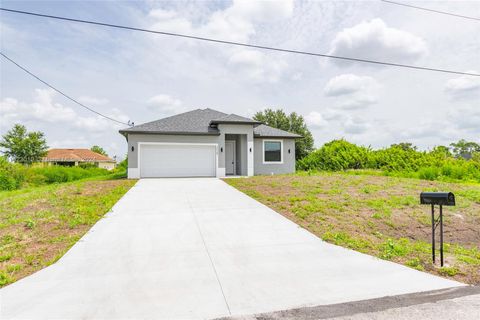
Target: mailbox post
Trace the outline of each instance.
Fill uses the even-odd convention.
[[[432,235],[432,260],[434,264],[436,262],[435,253],[435,232],[437,227],[440,226],[440,256],[441,266],[443,267],[444,263],[443,248],[443,205],[448,206],[455,206],[455,197],[453,193],[449,192],[422,192],[420,195],[420,204],[430,204],[431,206]],[[435,205],[439,205],[439,216],[435,219]]]

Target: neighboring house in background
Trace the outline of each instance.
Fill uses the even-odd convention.
[[[78,166],[82,164],[92,164],[100,168],[111,170],[115,168],[115,161],[107,156],[94,152],[88,149],[50,149],[47,154],[43,159],[42,157],[42,162],[51,165],[74,166]]]
[[[273,128],[254,120],[233,114],[227,114],[207,108],[194,110],[151,122],[118,131],[127,138],[128,146],[128,178],[165,177],[223,177],[227,175],[235,175],[246,176],[291,173],[295,171],[295,139],[302,136]]]

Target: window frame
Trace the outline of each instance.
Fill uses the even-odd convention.
[[[284,148],[284,144],[282,139],[263,139],[262,142],[262,152],[263,164],[283,164],[284,159],[283,154]],[[280,142],[280,161],[266,161],[265,158],[265,143],[267,142]]]

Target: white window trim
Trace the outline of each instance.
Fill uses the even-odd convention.
[[[284,144],[282,139],[263,139],[262,142],[262,152],[263,164],[283,164],[284,156],[283,158]],[[280,143],[281,151],[280,149],[281,160],[279,161],[265,161],[265,142],[280,142]]]

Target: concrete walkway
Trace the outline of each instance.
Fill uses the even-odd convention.
[[[114,319],[203,319],[274,311],[306,306],[323,305],[459,286],[461,284],[325,243],[287,219],[217,179],[151,179],[139,181],[114,207],[111,212],[103,219],[57,263],[45,269],[0,290],[0,318],[59,319],[87,319],[91,318]]]

